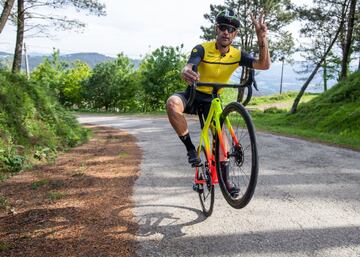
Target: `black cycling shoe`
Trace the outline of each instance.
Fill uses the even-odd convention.
[[[190,150],[189,150],[187,154],[188,158],[188,161],[192,166],[193,167],[199,166],[201,163],[201,161],[196,150],[194,149]]]
[[[193,186],[193,190],[201,194],[202,192],[203,194],[203,185],[201,184],[195,184],[194,182]]]

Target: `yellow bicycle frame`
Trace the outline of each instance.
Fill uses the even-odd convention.
[[[200,154],[201,148],[204,145],[206,155],[208,164],[211,171],[213,184],[218,183],[217,173],[216,172],[215,157],[214,153],[210,150],[215,148],[214,144],[211,149],[209,134],[209,129],[211,129],[212,135],[215,136],[215,130],[219,140],[219,144],[225,159],[227,159],[227,151],[223,136],[221,127],[220,122],[220,118],[222,111],[221,100],[217,97],[212,100],[210,108],[209,113],[200,134],[199,146],[198,150],[198,154]],[[231,125],[230,120],[226,116],[225,123],[228,129],[232,138],[237,145],[238,141]],[[201,183],[202,181],[197,180],[197,173],[194,181]]]

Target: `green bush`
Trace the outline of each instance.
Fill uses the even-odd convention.
[[[134,66],[127,57],[122,54],[120,54],[116,60],[99,63],[94,68],[91,75],[88,80],[84,81],[82,92],[85,100],[91,108],[100,109],[104,108],[107,112],[110,109],[117,109],[123,112],[127,112],[137,108],[136,101],[139,90],[135,81],[135,73]]]
[[[53,95],[51,89],[38,82],[33,79],[29,81],[22,75],[15,75],[5,71],[0,71],[0,171],[5,172],[17,172],[31,165],[34,159],[53,159],[57,151],[72,147],[86,140],[87,138],[87,131],[80,126],[74,117],[61,106]]]
[[[266,109],[265,108],[264,113],[270,113],[274,114],[279,113],[286,113],[286,110],[282,109],[278,109],[277,107],[271,107]]]
[[[139,82],[143,92],[143,111],[151,111],[164,110],[166,101],[168,97],[177,91],[183,90],[187,85],[181,80],[180,72],[185,64],[185,57],[181,52],[181,47],[170,47],[162,46],[151,53],[151,54],[147,56],[141,64],[139,71]]]
[[[36,68],[31,74],[31,79],[38,82],[42,84],[43,87],[50,89],[51,94],[55,95],[62,106],[69,107],[81,107],[83,104],[83,100],[81,92],[82,88],[82,82],[89,78],[90,74],[90,67],[86,63],[79,61],[72,63],[60,61],[59,56],[59,52],[55,51],[51,58],[47,58],[39,65]]]

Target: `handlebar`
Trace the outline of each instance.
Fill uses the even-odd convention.
[[[199,82],[195,82],[191,85],[190,86],[190,95],[188,100],[187,105],[190,106],[192,105],[195,99],[196,93],[196,87],[199,86],[208,86],[213,88],[212,95],[216,97],[218,90],[222,88],[247,88],[251,89],[252,84],[257,91],[258,91],[257,84],[255,80],[255,73],[253,69],[250,69],[248,78],[244,83],[238,84],[231,84],[217,83]],[[197,72],[197,68],[194,64],[193,69],[193,71]],[[248,101],[251,99],[247,99]]]

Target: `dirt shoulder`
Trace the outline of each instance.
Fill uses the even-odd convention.
[[[6,200],[7,208],[0,209],[0,256],[135,256],[136,243],[134,238],[138,227],[133,218],[132,208],[134,205],[131,198],[135,181],[139,175],[141,156],[141,152],[135,143],[136,139],[125,132],[105,127],[91,126],[94,136],[89,142],[66,153],[60,155],[54,164],[44,165],[22,173],[0,183],[0,196]]]

